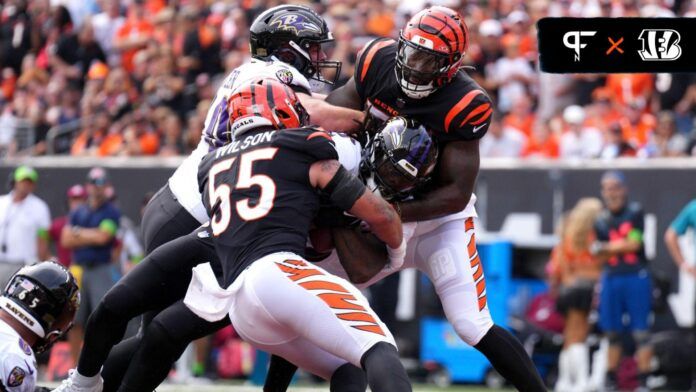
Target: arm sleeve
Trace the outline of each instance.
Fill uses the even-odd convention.
[[[38,220],[37,224],[39,229],[47,230],[51,227],[51,222],[50,211],[48,207],[44,202],[39,209],[38,214]]]
[[[108,216],[103,219],[102,220],[99,225],[99,229],[107,232],[113,236],[115,236],[118,230],[119,226],[120,217],[120,213],[117,209],[113,208],[108,215]]]
[[[684,235],[689,228],[693,226],[693,221],[690,217],[696,216],[696,200],[693,200],[682,209],[677,217],[673,221],[670,226],[678,235]]]
[[[644,221],[644,213],[641,207],[637,205],[633,205],[632,208],[631,221],[632,229],[628,232],[627,237],[628,239],[633,241],[643,243]]]

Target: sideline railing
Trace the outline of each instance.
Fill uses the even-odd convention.
[[[83,118],[80,118],[63,124],[57,125],[49,129],[46,136],[47,154],[51,155],[56,153],[57,148],[56,144],[59,138],[69,136],[66,144],[68,152],[72,141],[74,138],[74,133],[80,130],[85,123],[89,123],[93,117],[87,117]]]

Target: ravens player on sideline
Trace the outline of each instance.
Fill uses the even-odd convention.
[[[369,224],[373,233],[386,243],[391,259],[400,265],[405,251],[401,222],[395,210],[340,164],[334,142],[328,133],[308,126],[300,104],[285,108],[283,102],[294,101],[294,93],[285,84],[265,78],[236,90],[230,101],[230,115],[240,118],[232,128],[235,139],[244,141],[226,146],[208,154],[199,165],[199,182],[206,208],[211,217],[210,226],[216,250],[222,264],[224,290],[218,287],[218,282],[208,263],[197,266],[185,303],[196,313],[212,322],[228,315],[240,336],[255,347],[280,356],[325,379],[332,379],[335,371],[348,363],[364,369],[371,390],[377,392],[411,392],[410,383],[398,356],[393,338],[359,291],[346,280],[331,275],[303,259],[310,226],[319,209],[321,191],[337,206]],[[291,129],[277,129],[276,122],[285,116],[291,117],[284,123]],[[266,112],[267,106],[277,106],[274,111]]]
[[[374,117],[384,119],[396,115],[409,116],[419,121],[432,131],[440,146],[440,155],[430,188],[423,191],[415,199],[394,203],[404,222],[417,222],[408,239],[407,256],[403,268],[414,267],[425,273],[432,281],[443,305],[446,316],[460,337],[487,357],[496,370],[520,391],[546,391],[545,387],[535,367],[519,341],[507,331],[493,323],[486,301],[485,281],[474,238],[475,197],[472,193],[479,167],[478,140],[486,133],[492,111],[492,103],[482,88],[460,69],[469,39],[467,28],[461,15],[447,7],[435,6],[417,13],[408,21],[397,42],[384,38],[373,40],[359,53],[354,75],[346,84],[330,93],[326,100],[330,103],[359,110],[367,106]],[[346,273],[334,257],[333,263],[321,264],[329,271],[344,277]],[[367,282],[367,286],[395,271],[384,269]],[[285,362],[275,357],[271,367],[277,362]]]
[[[214,332],[230,323],[228,318],[213,322],[209,322],[196,316],[181,302],[191,279],[191,270],[197,264],[217,259],[214,247],[208,235],[208,228],[204,226],[193,232],[168,242],[157,248],[111,289],[97,307],[86,325],[85,339],[77,367],[57,390],[62,391],[136,391],[152,391],[164,380],[172,365],[191,341]],[[128,321],[136,316],[155,309],[163,309],[145,329],[139,347],[129,361],[123,377],[102,383],[100,371],[115,344],[122,338]],[[230,107],[230,132],[247,127],[256,126],[264,120],[277,129],[291,128],[299,124],[298,116],[306,122],[306,111],[292,94],[292,100],[269,100],[264,96],[252,107],[272,115],[270,120],[258,117],[239,115],[236,108]],[[340,162],[356,172],[360,159],[360,147],[355,143],[345,143],[344,137],[334,134],[332,138],[333,148]],[[348,380],[362,377],[362,370],[352,365],[339,367],[333,376],[338,380]],[[242,140],[230,143],[232,149],[245,144]],[[347,391],[342,382],[333,391]],[[284,387],[271,386],[272,390],[284,390]],[[277,85],[282,85],[274,79],[269,79]],[[221,272],[218,262],[213,265]],[[248,83],[238,87],[244,89]]]
[[[259,15],[251,26],[250,46],[253,60],[232,71],[219,88],[207,114],[201,140],[195,151],[187,157],[168,181],[155,195],[145,208],[142,223],[142,227],[146,253],[169,241],[190,233],[208,220],[196,184],[196,168],[202,157],[211,150],[229,143],[231,139],[228,129],[227,98],[236,87],[255,78],[264,77],[275,78],[289,85],[295,90],[309,113],[313,123],[328,129],[347,131],[355,130],[365,116],[362,112],[331,105],[311,95],[313,85],[332,84],[340,73],[340,62],[326,60],[322,45],[332,42],[333,38],[324,20],[315,12],[308,7],[296,5],[281,5],[270,9]],[[141,347],[142,329],[137,335],[120,343],[112,351],[102,371],[106,391],[119,384],[135,352]],[[157,308],[143,317],[143,329],[148,324],[161,308]],[[336,142],[349,150],[353,148],[349,139],[336,137]],[[322,75],[326,69],[334,71],[334,80],[328,80]]]
[[[42,353],[69,330],[80,302],[79,291],[74,278],[65,268],[55,262],[47,261],[22,268],[11,277],[0,297],[0,392],[30,392],[46,390],[35,386],[37,377],[35,354]]]

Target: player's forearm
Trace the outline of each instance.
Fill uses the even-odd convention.
[[[47,238],[39,236],[37,239],[37,253],[40,260],[48,260],[50,257],[49,243],[47,239]]]
[[[600,252],[610,256],[618,256],[629,253],[634,253],[639,251],[643,243],[639,242],[625,239],[605,243]]]
[[[403,239],[403,230],[400,217],[393,207],[381,198],[369,191],[365,190],[361,197],[355,202],[349,212],[353,215],[363,220],[368,223],[373,234],[392,248],[399,248]]]
[[[311,98],[310,103],[306,108],[310,115],[310,119],[312,123],[320,126],[325,129],[329,130],[349,133],[357,130],[364,117],[363,113],[359,111],[347,108],[332,105],[324,101]]]
[[[417,200],[402,202],[398,204],[401,211],[401,218],[403,222],[409,222],[429,220],[445,216],[462,211],[468,203],[471,197],[472,192],[464,192],[455,184],[451,184],[434,190],[424,195]]]
[[[100,246],[105,245],[110,242],[113,237],[110,233],[98,228],[79,228],[79,234],[82,240],[83,245],[90,246]]]
[[[664,241],[666,246],[672,258],[677,266],[681,267],[685,260],[680,248],[678,241],[678,236],[674,229],[670,228],[665,232]]]
[[[403,230],[400,218],[394,209],[385,202],[379,208],[381,212],[379,217],[369,222],[372,233],[392,248],[397,248],[400,246],[403,239]]]
[[[342,86],[334,90],[326,97],[325,101],[328,103],[336,106],[358,110],[362,110],[363,103],[355,90],[355,86],[354,81],[351,80]]]

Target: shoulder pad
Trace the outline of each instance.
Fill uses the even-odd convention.
[[[448,133],[465,140],[470,140],[479,139],[484,136],[490,124],[490,119],[493,112],[492,101],[485,91],[476,84],[472,89],[465,91],[463,96],[458,100],[454,104],[448,111],[444,119],[444,130]]]
[[[285,63],[278,61],[273,61],[272,64],[275,77],[280,81],[288,85],[296,91],[311,94],[311,87],[309,82],[306,77],[295,68]]]
[[[397,42],[389,38],[378,38],[371,41],[363,47],[357,56],[356,63],[357,65],[355,73],[356,80],[360,82],[364,82],[375,55],[382,49]]]
[[[276,132],[272,145],[289,149],[306,154],[317,160],[339,159],[335,143],[330,134],[324,131],[311,128],[299,128],[297,129],[287,130]]]

